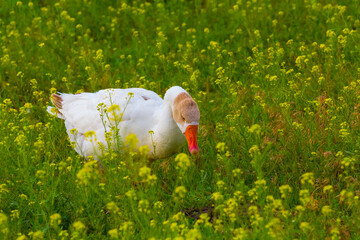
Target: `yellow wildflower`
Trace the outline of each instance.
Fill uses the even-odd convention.
[[[306,232],[311,231],[312,227],[311,226],[308,222],[301,222],[300,224],[300,228],[304,233],[308,233]]]
[[[327,216],[331,214],[332,210],[330,206],[326,205],[324,206],[323,206],[321,211],[323,215]]]
[[[77,221],[73,223],[73,227],[74,227],[76,231],[80,232],[84,230],[85,230],[86,227],[85,226],[81,221]]]
[[[332,193],[333,191],[333,186],[329,185],[328,185],[323,188],[323,192],[325,193],[329,192],[327,193]]]
[[[259,124],[255,124],[253,125],[247,130],[251,133],[255,133],[259,135],[261,131],[261,126]]]
[[[120,227],[120,231],[127,232],[132,232],[134,228],[134,223],[130,221],[127,221],[123,223]]]
[[[57,213],[56,213],[50,216],[50,226],[56,226],[60,224],[61,222],[61,215]]]
[[[110,236],[110,239],[118,239],[119,236],[118,231],[117,229],[113,229],[108,231],[108,235]]]
[[[309,173],[304,173],[301,178],[301,184],[304,185],[307,183],[310,185],[314,185],[314,177],[312,172],[307,172]]]
[[[138,149],[141,156],[147,156],[148,152],[150,151],[148,145],[142,145],[144,146],[140,146],[139,149]]]
[[[125,139],[125,141],[126,139],[125,144],[129,145],[129,148],[134,150],[135,148],[136,150],[137,144],[139,141],[136,136],[135,134],[129,134]]]
[[[290,193],[292,192],[292,188],[288,185],[283,185],[279,187],[279,188],[281,194],[281,198],[286,199],[289,194]]]
[[[120,106],[116,104],[114,104],[110,106],[107,110],[109,112],[120,111]]]
[[[69,239],[68,238],[69,235],[67,230],[64,230],[60,232],[58,236],[59,236],[61,240]]]
[[[25,237],[27,236],[22,234],[15,239],[17,240],[26,240],[29,238]]]
[[[254,157],[256,155],[260,153],[259,147],[257,145],[253,145],[250,149],[249,151],[250,155],[250,156]]]
[[[139,172],[139,176],[143,178],[147,178],[150,174],[151,173],[151,169],[145,166],[141,168],[140,168]]]
[[[150,213],[149,206],[149,201],[146,199],[142,199],[144,200],[140,200],[138,206],[138,211],[141,212],[149,214]]]
[[[38,240],[43,239],[44,239],[44,233],[42,231],[38,230],[39,231],[34,232],[31,234],[32,238],[32,239],[36,240],[40,239]]]
[[[0,184],[0,193],[5,192],[9,192],[8,188],[7,190],[7,185],[5,184]]]
[[[9,232],[8,225],[8,218],[4,213],[0,213],[0,233],[7,234]]]
[[[77,173],[77,177],[79,181],[79,183],[84,185],[88,185],[92,180],[97,179],[98,175],[98,169],[97,162],[98,161],[94,160],[85,163],[83,168]]]
[[[90,138],[96,135],[95,131],[88,131],[84,133],[85,138]]]
[[[185,171],[189,168],[191,163],[189,158],[187,154],[183,153],[181,153],[176,156],[175,161],[177,164],[177,168],[178,168]]]
[[[304,205],[302,206],[306,206],[309,203],[310,199],[310,194],[308,189],[302,189],[302,191],[301,189],[299,193],[300,197],[300,202]]]
[[[187,231],[186,238],[188,240],[197,240],[202,239],[202,236],[200,231],[199,230],[195,228],[196,229],[191,229],[188,233]]]
[[[222,201],[223,199],[223,195],[222,194],[218,192],[215,192],[213,193],[211,198],[215,200],[216,201]]]
[[[223,189],[223,188],[225,184],[225,182],[221,180],[219,180],[216,184],[219,189]]]
[[[106,208],[110,211],[115,214],[118,214],[120,209],[116,204],[116,203],[112,201],[113,202],[110,202],[106,204]]]
[[[176,187],[176,188],[174,192],[175,196],[175,198],[178,198],[183,199],[185,196],[186,192],[186,188],[183,186],[180,186]]]
[[[224,142],[219,142],[216,146],[217,151],[220,153],[226,152],[225,151],[225,146],[226,146]]]
[[[238,177],[242,174],[242,173],[241,169],[237,168],[237,169],[232,170],[233,177],[237,178]]]
[[[273,238],[277,238],[277,236],[281,235],[281,231],[283,228],[281,224],[281,222],[279,218],[272,218],[266,226],[265,226],[268,230],[268,234]]]

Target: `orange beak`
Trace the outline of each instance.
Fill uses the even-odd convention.
[[[185,132],[185,136],[187,140],[189,149],[189,152],[193,155],[197,154],[199,151],[198,145],[197,143],[197,139],[198,125],[188,125]]]

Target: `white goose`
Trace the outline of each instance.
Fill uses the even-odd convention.
[[[111,126],[115,125],[119,131],[119,135],[123,141],[129,134],[135,134],[138,140],[137,147],[144,145],[148,145],[150,151],[147,155],[151,158],[163,158],[171,155],[178,151],[185,139],[187,140],[190,154],[197,154],[199,150],[197,143],[197,134],[200,117],[200,113],[197,104],[185,90],[177,86],[168,89],[163,99],[154,92],[140,88],[118,89],[108,89],[99,91],[95,93],[67,94],[52,94],[51,99],[56,108],[48,106],[47,111],[51,114],[65,120],[65,125],[71,142],[76,142],[75,150],[82,156],[87,157],[91,155],[97,157],[101,155],[100,145],[107,146],[106,136],[106,132],[111,132]],[[108,118],[101,117],[99,107],[104,106],[105,104],[108,108]],[[95,134],[97,143],[94,143],[94,139],[88,136],[90,131]]]

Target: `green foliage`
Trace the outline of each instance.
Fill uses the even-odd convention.
[[[0,239],[181,239],[356,239],[360,234],[359,202],[360,112],[359,98],[360,88],[360,10],[358,1],[318,1],[314,0],[276,1],[267,0],[231,1],[198,0],[194,1],[112,1],[108,0],[3,1],[0,6]],[[63,123],[46,112],[50,94],[56,92],[91,92],[106,88],[142,87],[162,94],[172,85],[178,85],[187,90],[198,103],[201,113],[199,138],[200,156],[192,157],[182,154],[148,163],[142,154],[132,151],[109,151],[102,160],[102,169],[94,161],[81,159],[71,147]],[[187,153],[185,145],[181,151]]]

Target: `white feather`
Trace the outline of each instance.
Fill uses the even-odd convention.
[[[120,131],[120,137],[124,141],[126,136],[130,134],[136,134],[139,141],[137,147],[144,145],[148,145],[150,150],[149,157],[154,158],[159,158],[166,157],[177,151],[184,141],[185,138],[172,116],[172,111],[173,101],[178,94],[186,91],[179,87],[172,87],[165,93],[165,101],[155,93],[151,91],[139,88],[121,89],[106,89],[95,93],[67,94],[58,94],[61,98],[61,108],[55,109],[49,106],[47,110],[49,113],[65,120],[65,125],[71,142],[76,142],[75,150],[82,156],[87,157],[91,155],[96,157],[101,155],[100,146],[84,136],[87,131],[94,131],[96,135],[96,140],[106,146],[105,134],[115,122],[108,119],[106,117],[102,120],[98,108],[99,104],[105,104],[108,108],[112,105],[117,105],[121,108],[118,114],[123,113],[122,120],[117,125]],[[71,133],[71,129],[76,129],[77,135]],[[152,138],[149,131],[154,131]],[[130,92],[133,97],[130,98]]]

